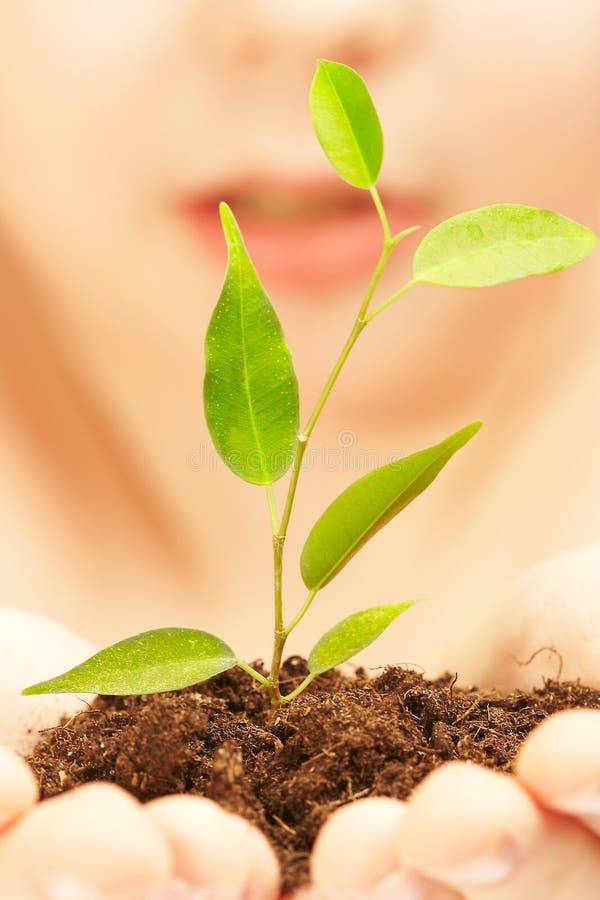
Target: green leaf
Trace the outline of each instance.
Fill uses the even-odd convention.
[[[299,428],[298,385],[290,353],[277,315],[262,286],[248,254],[236,221],[228,204],[221,203],[219,209],[229,253],[227,272],[219,300],[210,321],[205,341],[206,369],[204,385],[204,400],[207,423],[217,451],[232,471],[242,479],[255,484],[270,484],[283,476],[293,462]]]
[[[237,661],[232,649],[219,638],[207,632],[184,628],[160,628],[121,641],[101,651],[79,665],[58,676],[31,686],[21,692],[24,694],[71,693],[96,693],[112,695],[130,695],[156,693],[180,689],[205,680],[234,666]]]
[[[324,512],[313,527],[305,543],[301,557],[301,572],[305,585],[311,590],[319,590],[334,578],[363,545],[425,489],[454,454],[471,439],[481,426],[481,422],[473,422],[435,446],[390,463],[371,472],[359,479],[342,492]]]
[[[443,222],[426,235],[414,254],[413,275],[415,281],[458,287],[483,287],[504,283],[531,275],[547,274],[561,270],[582,260],[591,252],[596,242],[595,234],[583,226],[552,211],[519,205],[500,204],[464,212]]]
[[[403,612],[420,600],[415,600],[401,603],[373,607],[350,615],[324,634],[310,652],[308,663],[309,672],[314,675],[320,674],[346,661],[375,641],[384,630]]]
[[[383,138],[381,124],[366,85],[358,73],[346,65],[321,59],[317,63],[317,67],[310,91],[310,107],[313,125],[320,143],[328,159],[341,177],[355,187],[367,189],[375,185],[383,160]]]

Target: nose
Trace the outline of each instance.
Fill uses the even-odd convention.
[[[229,33],[232,44],[229,48],[236,61],[256,66],[266,63],[284,51],[290,66],[297,60],[309,58],[312,66],[315,56],[342,61],[368,75],[371,69],[386,67],[398,53],[405,55],[405,48],[412,40],[426,0],[242,0],[238,3],[230,1],[230,24],[237,20],[237,26]]]

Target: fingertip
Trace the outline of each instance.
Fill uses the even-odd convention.
[[[279,863],[274,850],[264,835],[251,825],[248,834],[250,845],[249,879],[247,888],[248,900],[276,900],[280,896],[281,884],[281,879]]]
[[[414,868],[435,878],[439,874],[476,858],[490,858],[497,854],[499,858],[518,844],[519,849],[535,836],[541,827],[542,817],[534,802],[511,776],[470,763],[462,762],[449,762],[436,769],[417,787],[408,804],[406,814],[400,826],[398,840],[398,853],[406,869]]]
[[[170,846],[174,857],[175,875],[189,884],[220,890],[231,896],[242,895],[259,900],[274,900],[279,894],[279,868],[274,852],[264,837],[248,822],[223,810],[218,804],[204,797],[185,795],[175,795],[156,799],[147,803],[144,809],[164,835]]]
[[[17,876],[28,877],[32,858],[41,872],[46,869],[59,873],[66,873],[102,890],[141,892],[167,881],[172,869],[171,853],[161,834],[143,814],[141,805],[127,792],[111,784],[95,782],[77,788],[36,805],[4,838],[0,850],[0,870],[4,865]]]
[[[0,745],[0,830],[11,823],[35,804],[39,795],[39,788],[33,772],[23,759],[4,745]]]
[[[584,709],[571,709],[558,712],[549,717],[530,734],[521,747],[515,763],[515,771],[518,778],[540,803],[559,811],[575,815],[586,812],[600,816],[600,710]]]
[[[316,838],[310,862],[311,881],[316,891],[331,892],[355,891],[367,889],[397,870],[396,837],[400,823],[405,815],[405,803],[384,796],[357,800],[338,809],[328,818]]]

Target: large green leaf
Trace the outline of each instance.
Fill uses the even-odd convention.
[[[547,274],[561,270],[582,260],[590,253],[596,242],[595,234],[580,224],[551,211],[519,205],[498,204],[461,213],[440,224],[425,236],[414,255],[413,276],[416,281],[459,287],[479,287],[490,286],[537,274]]]
[[[244,244],[239,228],[231,210],[225,203],[220,203],[220,214],[229,253],[228,268],[220,297],[210,321],[206,337],[206,372],[204,386],[204,399],[206,419],[216,449],[230,469],[242,479],[255,484],[270,484],[283,476],[293,461],[299,427],[298,385],[290,353],[277,315],[262,286]]]
[[[425,489],[454,454],[471,439],[481,426],[481,422],[473,422],[435,446],[390,463],[371,472],[359,479],[342,492],[324,512],[313,527],[305,543],[301,557],[301,572],[305,585],[312,590],[321,589],[338,573],[366,542]]]
[[[346,661],[375,641],[384,630],[403,612],[419,601],[413,600],[401,603],[373,607],[353,614],[344,619],[323,635],[311,651],[308,660],[308,667],[311,674],[318,675]]]
[[[115,695],[137,695],[176,690],[205,680],[236,665],[236,658],[231,648],[219,638],[207,632],[184,628],[164,628],[145,632],[121,641],[101,651],[79,665],[58,676],[23,689],[23,694],[70,693],[82,692]]]
[[[375,185],[383,160],[383,137],[380,121],[365,83],[355,71],[346,65],[321,59],[318,63],[310,92],[310,108],[314,127],[319,141],[327,157],[340,176],[355,187],[367,189]]]

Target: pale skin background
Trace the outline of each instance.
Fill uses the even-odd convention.
[[[219,632],[246,659],[268,654],[272,616],[270,530],[264,491],[237,481],[223,465],[198,465],[198,449],[209,440],[201,407],[204,333],[224,272],[187,233],[174,209],[182,194],[205,191],[259,163],[282,174],[324,174],[328,167],[310,127],[306,96],[317,56],[355,65],[368,82],[383,123],[386,147],[381,189],[419,193],[429,202],[427,228],[459,211],[495,202],[527,203],[555,210],[600,230],[600,8],[594,0],[549,4],[511,0],[354,0],[350,2],[231,2],[227,6],[207,0],[0,0],[0,278],[5,309],[0,340],[0,484],[1,586],[5,603],[51,615],[99,645],[147,628],[178,624]],[[355,349],[315,434],[315,447],[340,451],[340,432],[353,431],[355,451],[412,452],[477,417],[486,427],[419,501],[375,540],[322,595],[289,644],[289,652],[305,652],[326,626],[359,607],[419,596],[431,598],[403,618],[360,659],[369,665],[412,661],[432,674],[448,665],[468,678],[470,661],[454,652],[471,614],[491,602],[497,587],[534,561],[597,539],[600,510],[597,424],[600,254],[559,275],[478,292],[419,287],[374,323]],[[306,419],[341,345],[366,285],[348,283],[342,271],[336,290],[267,284],[293,351]],[[305,598],[295,564],[307,531],[326,502],[358,474],[356,469],[315,464],[301,479],[286,552],[290,612]],[[398,250],[383,281],[382,298],[409,279],[412,237]]]

